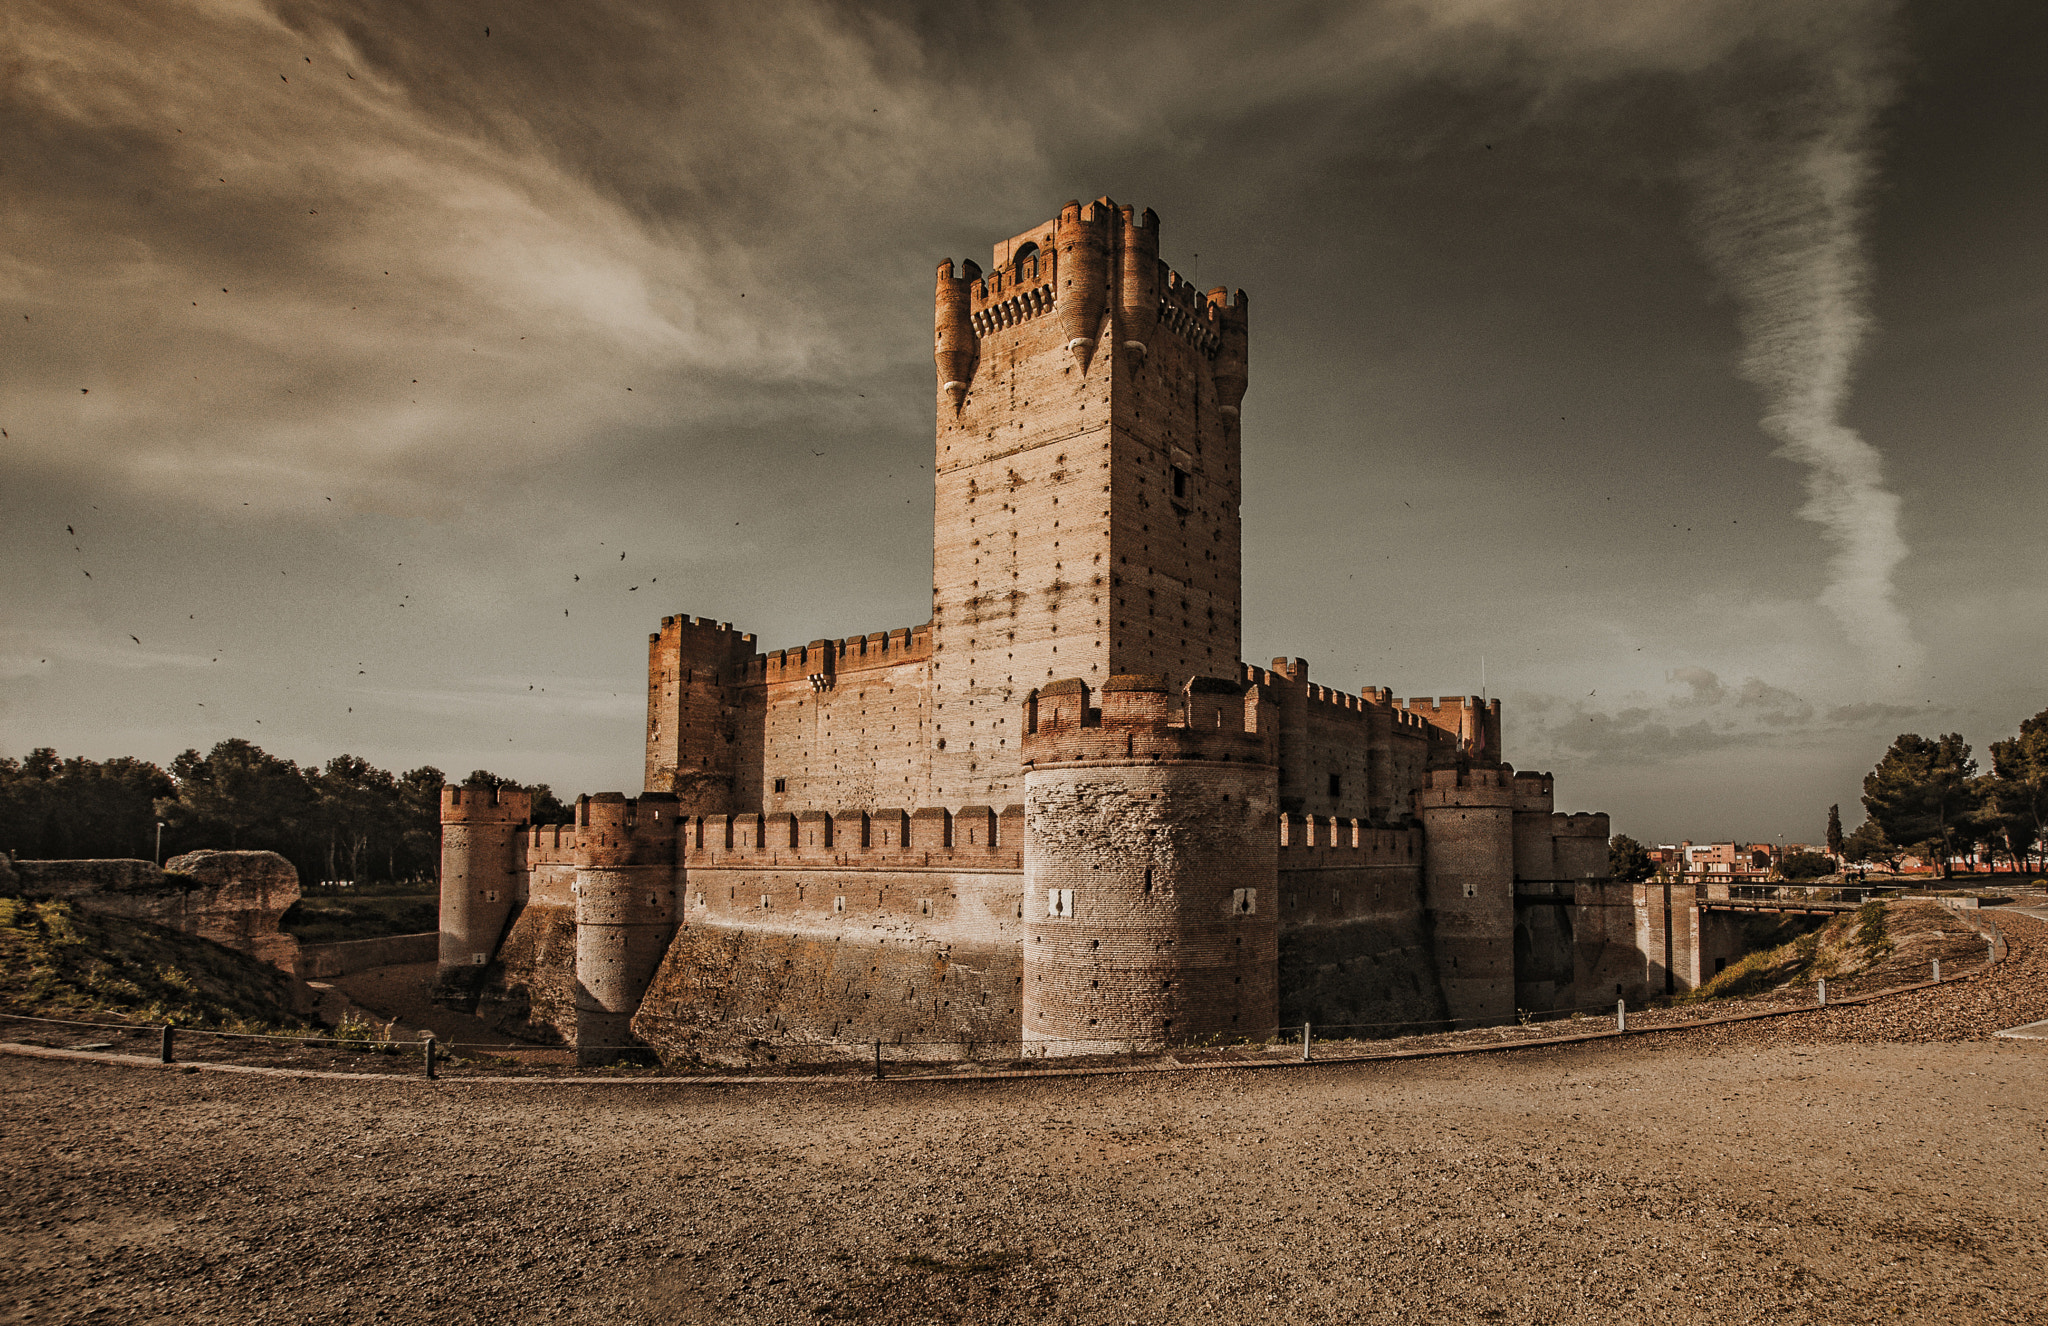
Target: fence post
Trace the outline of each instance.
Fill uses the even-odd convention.
[[[1935,983],[1941,982],[1940,962],[1939,958],[1935,958],[1932,963],[1933,969],[1932,978]]]
[[[429,1032],[423,1039],[423,1058],[425,1077],[429,1080],[436,1080],[436,1044],[434,1036]]]
[[[1616,1031],[1621,1032],[1627,1031],[1626,1007],[1625,999],[1621,999],[1617,1001],[1616,1022]]]
[[[1826,978],[1817,979],[1817,1006],[1825,1007],[1827,1003]]]
[[[174,1029],[173,1024],[167,1023],[162,1027],[160,1051],[160,1062],[164,1064],[170,1064],[174,1062],[174,1047],[173,1043]]]
[[[881,1080],[883,1076],[883,1066],[881,1046],[881,1042],[878,1038],[873,1042],[874,1056],[874,1070],[873,1075],[875,1080]]]
[[[1305,1020],[1302,1030],[1302,1038],[1301,1057],[1304,1062],[1311,1060],[1311,1024]]]

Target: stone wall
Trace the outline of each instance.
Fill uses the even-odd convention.
[[[573,1041],[577,1024],[574,967],[576,943],[574,907],[529,903],[516,912],[505,939],[486,968],[475,1008],[476,1014],[507,1034],[545,1041]]]
[[[769,1044],[835,1045],[852,1057],[873,1040],[917,1048],[934,1057],[951,1057],[974,1043],[995,1054],[1014,1055],[1019,1036],[1018,995],[1021,979],[1017,945],[961,944],[930,938],[691,924],[677,934],[632,1023],[633,1033],[666,1060],[734,1057],[752,1040]]]
[[[0,887],[24,894],[67,898],[92,911],[135,919],[208,939],[293,973],[298,951],[297,940],[277,929],[281,917],[301,896],[297,872],[284,857],[268,851],[201,851],[175,857],[163,868],[138,860],[23,860],[0,866]]]
[[[296,973],[304,980],[326,979],[378,967],[436,961],[439,952],[440,932],[431,932],[300,946]]]

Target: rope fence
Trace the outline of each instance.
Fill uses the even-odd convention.
[[[951,1038],[929,1039],[884,1038],[747,1041],[747,1048],[782,1066],[805,1064],[851,1070],[870,1063],[873,1077],[884,1077],[889,1063],[1002,1062],[1029,1067],[1083,1059],[1210,1055],[1222,1058],[1298,1053],[1302,1060],[1312,1059],[1317,1042],[1445,1037],[1464,1032],[1611,1020],[1615,1032],[1629,1031],[1630,1003],[1619,999],[1615,1003],[1529,1011],[1503,1016],[1337,1023],[1291,1023],[1274,1026],[1261,1035],[1250,1033],[1177,1042],[1164,1037]],[[158,1061],[177,1064],[179,1048],[201,1041],[253,1043],[344,1054],[417,1057],[421,1074],[430,1080],[450,1061],[484,1059],[574,1049],[569,1045],[496,1041],[442,1041],[430,1032],[411,1042],[390,1039],[388,1022],[381,1037],[370,1034],[371,1022],[356,1034],[240,1032],[175,1024],[56,1018],[0,1010],[0,1020],[154,1039]],[[2003,955],[2003,938],[1994,919],[1984,917],[1989,962],[1976,970],[1989,970]],[[1813,1008],[1830,1004],[1828,980],[1815,981]],[[1665,1001],[1636,1001],[1635,1012],[1672,1011]],[[1710,1017],[1720,1001],[1701,1001],[1687,1007]],[[1931,981],[1943,982],[1941,960],[1931,962]]]

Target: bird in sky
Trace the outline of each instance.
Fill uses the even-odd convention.
[[[67,534],[75,535],[75,529],[70,525],[66,525]]]
[[[132,640],[139,645],[141,644],[139,638],[131,634],[131,640]]]

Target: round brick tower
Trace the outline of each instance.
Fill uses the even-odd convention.
[[[1481,1023],[1510,1017],[1515,1013],[1513,817],[1517,795],[1511,772],[1497,767],[1432,769],[1426,786],[1415,795],[1425,831],[1425,898],[1433,920],[1439,979],[1451,1017]]]
[[[441,845],[438,984],[447,995],[471,986],[498,946],[522,880],[522,831],[530,817],[530,795],[522,790],[474,785],[444,787],[441,794]]]
[[[606,793],[578,799],[576,863],[576,957],[577,1061],[584,1066],[608,1064],[634,1044],[629,1023],[675,932],[676,890],[677,798],[672,794],[648,793],[633,801],[618,793]]]
[[[1051,1055],[1100,1052],[1128,1042],[1156,1046],[1218,1036],[1268,1036],[1277,1018],[1277,782],[1274,734],[1260,729],[1256,695],[1237,683],[1197,677],[1175,692],[1158,676],[1117,676],[1106,681],[1095,709],[1083,681],[1054,682],[1026,699],[1023,746],[1026,804],[1023,1035],[1027,1048]]]

